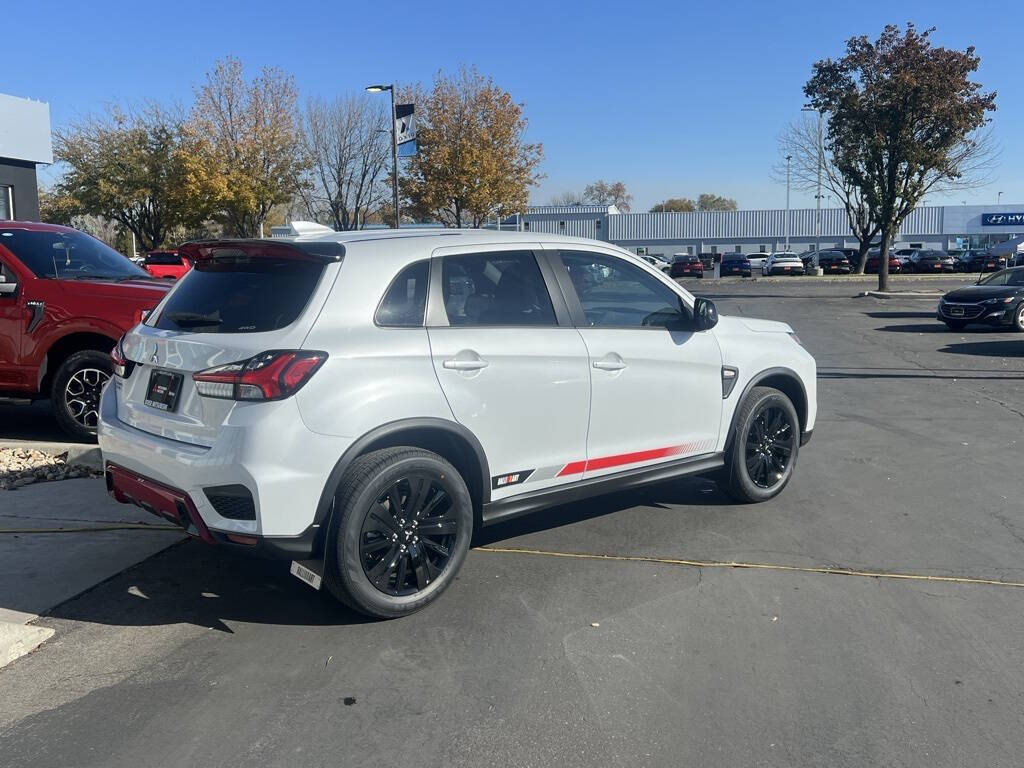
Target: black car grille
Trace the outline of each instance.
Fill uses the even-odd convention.
[[[205,487],[204,492],[216,512],[222,517],[235,520],[256,520],[253,498],[249,490],[241,485]]]
[[[940,311],[943,316],[953,319],[973,319],[983,314],[984,308],[977,304],[967,304],[945,303],[940,305]]]

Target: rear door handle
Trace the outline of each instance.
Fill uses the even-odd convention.
[[[627,363],[618,354],[613,352],[606,355],[602,358],[593,362],[593,367],[600,370],[611,371],[617,371],[627,368]]]
[[[443,367],[446,369],[460,371],[469,371],[480,370],[488,366],[489,362],[481,357],[475,352],[471,350],[462,350],[452,358],[443,361]]]

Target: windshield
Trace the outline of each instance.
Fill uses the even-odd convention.
[[[81,232],[34,231],[21,229],[1,229],[0,234],[0,243],[38,277],[62,279],[110,279],[149,278],[149,275],[124,256],[98,240]]]
[[[978,282],[979,285],[1003,286],[1024,286],[1024,268],[1015,268],[998,271],[988,276]]]

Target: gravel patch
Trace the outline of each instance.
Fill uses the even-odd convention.
[[[67,462],[68,453],[54,454],[31,449],[11,448],[0,448],[0,490],[13,490],[33,483],[78,478],[102,476],[102,471],[78,464]]]

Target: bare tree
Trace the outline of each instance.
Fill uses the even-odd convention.
[[[380,103],[361,94],[337,99],[332,102],[312,98],[307,104],[303,121],[302,143],[309,168],[299,195],[309,216],[317,220],[327,218],[336,230],[352,230],[364,226],[369,213],[380,205],[388,190],[383,182],[390,163],[389,119]]]
[[[570,206],[583,204],[584,196],[582,192],[569,190],[564,192],[553,195],[549,198],[549,205],[556,206]]]
[[[859,255],[854,271],[859,274],[863,274],[867,253],[871,244],[880,231],[881,225],[859,187],[848,182],[836,166],[831,154],[824,145],[822,132],[826,131],[824,118],[820,123],[817,116],[812,117],[805,114],[802,118],[788,125],[779,137],[779,157],[791,156],[790,183],[795,189],[812,194],[818,194],[818,177],[820,157],[822,195],[827,190],[843,205],[848,225],[853,235],[857,239]],[[782,159],[772,170],[772,179],[780,183],[786,183],[786,163]]]

